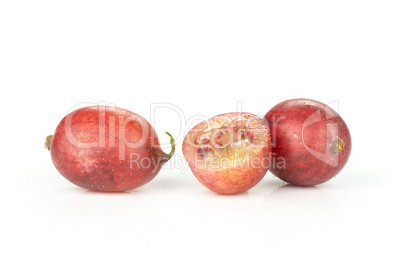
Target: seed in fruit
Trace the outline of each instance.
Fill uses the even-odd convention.
[[[183,145],[183,153],[191,169],[195,176],[204,186],[213,191],[220,194],[235,194],[243,192],[255,186],[263,177],[266,173],[270,165],[271,139],[268,126],[264,120],[255,115],[248,113],[228,113],[220,115],[214,117],[197,125],[189,131],[184,140]]]

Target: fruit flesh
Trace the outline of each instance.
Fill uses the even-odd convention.
[[[269,124],[272,136],[273,151],[273,163],[284,162],[283,166],[271,165],[270,171],[279,178],[289,183],[301,186],[311,186],[325,182],[333,177],[340,172],[345,165],[351,152],[351,138],[347,125],[343,120],[332,108],[318,101],[306,99],[295,99],[282,102],[271,109],[264,117]]]
[[[145,119],[130,111],[114,107],[101,109],[99,105],[80,109],[68,115],[60,122],[50,143],[50,148],[52,160],[56,168],[66,179],[79,186],[89,190],[114,192],[133,189],[145,184],[154,178],[162,166],[169,158],[160,148],[159,141],[155,131]]]
[[[197,125],[187,135],[183,143],[183,153],[191,169],[198,180],[206,187],[215,192],[222,194],[236,194],[247,190],[256,185],[266,173],[269,166],[270,152],[270,139],[268,127],[262,119],[252,114],[246,113],[229,113],[214,117]]]

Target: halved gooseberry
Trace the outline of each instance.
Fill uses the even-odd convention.
[[[211,190],[221,194],[233,194],[245,191],[253,187],[260,181],[267,171],[270,163],[271,141],[269,129],[265,121],[253,114],[247,113],[229,113],[220,115],[214,117],[197,125],[187,134],[183,143],[183,153],[191,169],[198,180],[205,186]]]

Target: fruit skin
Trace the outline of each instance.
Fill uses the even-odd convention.
[[[330,107],[320,102],[309,99],[292,99],[280,103],[273,107],[264,117],[267,121],[271,130],[272,140],[273,163],[284,163],[284,165],[271,165],[270,171],[279,178],[289,183],[300,186],[311,186],[326,182],[340,172],[347,162],[351,151],[351,138],[349,130],[343,119]]]
[[[146,120],[137,114],[121,108],[100,106],[91,106],[76,110],[63,118],[57,127],[54,135],[48,143],[52,160],[57,170],[69,181],[83,188],[95,191],[115,192],[133,189],[146,184],[156,176],[163,164],[167,162],[174,150],[168,155],[161,150],[156,132]],[[139,142],[139,148],[132,148],[134,142]],[[144,140],[140,139],[144,134]]]
[[[190,141],[201,125],[205,124],[206,121],[202,122],[189,131],[184,139],[182,147],[183,153],[193,173],[199,182],[212,191],[224,195],[228,195],[237,194],[248,190],[255,186],[265,175],[269,168],[271,155],[271,145],[268,125],[260,118],[253,114],[247,113],[242,113],[243,116],[251,116],[260,122],[262,128],[266,129],[268,136],[266,146],[260,150],[258,154],[253,157],[250,161],[256,161],[257,164],[253,166],[247,164],[242,166],[223,169],[201,169],[196,166],[195,159],[196,150],[193,146]],[[237,113],[229,113],[218,115],[208,120],[208,121],[220,116],[230,116],[237,115]]]
[[[190,168],[200,183],[212,191],[224,195],[229,195],[241,193],[246,191],[252,188],[260,182],[265,175],[268,169],[261,167],[257,169],[240,167],[233,169],[229,171],[225,170],[215,171],[200,171],[190,164]],[[263,153],[262,151],[258,158],[262,157]]]

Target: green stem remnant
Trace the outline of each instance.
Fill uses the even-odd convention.
[[[169,154],[166,154],[166,161],[167,161],[171,159],[175,152],[175,141],[172,135],[168,132],[165,133],[170,137],[171,150]]]
[[[345,143],[341,138],[337,137],[335,137],[331,142],[331,151],[335,154],[339,154],[341,152],[345,145]]]
[[[50,151],[51,144],[53,139],[53,135],[50,135],[46,137],[45,144],[45,148],[49,150]]]

